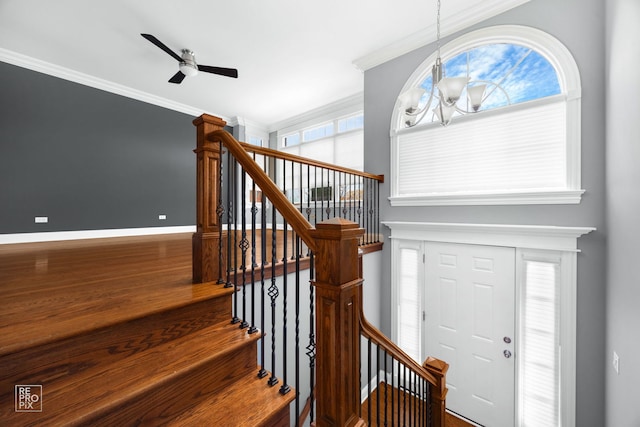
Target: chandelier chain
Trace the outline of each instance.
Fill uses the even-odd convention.
[[[437,56],[440,57],[440,39],[441,35],[440,28],[440,18],[441,0],[437,0],[437,15],[436,28],[437,48]]]

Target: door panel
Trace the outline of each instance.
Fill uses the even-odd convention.
[[[447,398],[447,408],[484,426],[498,427],[514,425],[514,357],[505,358],[504,349],[514,353],[515,341],[515,248],[425,242],[426,261],[425,270],[425,353],[440,358],[451,364],[446,380],[449,391]],[[510,337],[510,343],[504,342],[504,337]]]

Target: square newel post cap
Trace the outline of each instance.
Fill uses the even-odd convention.
[[[360,228],[359,224],[340,217],[335,217],[316,224],[316,229],[311,232],[313,236],[319,239],[334,240],[359,239],[364,233],[364,229]]]
[[[192,122],[195,126],[199,126],[205,124],[217,126],[222,128],[227,125],[226,121],[218,117],[206,114],[202,114],[202,115],[193,120]]]
[[[316,272],[316,282],[339,286],[359,278],[358,241],[364,234],[364,230],[356,223],[345,219],[336,217],[317,224],[315,229],[311,231],[311,236],[316,242],[317,267]]]

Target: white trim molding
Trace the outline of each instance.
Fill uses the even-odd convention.
[[[559,288],[560,310],[559,338],[560,360],[559,400],[560,416],[559,424],[563,427],[576,427],[576,347],[577,325],[577,265],[579,249],[577,243],[578,238],[595,230],[593,227],[579,227],[532,225],[413,222],[381,221],[384,225],[391,229],[392,249],[392,290],[391,305],[392,319],[396,319],[397,311],[397,287],[396,278],[399,272],[398,257],[399,244],[411,241],[424,242],[424,241],[511,247],[516,249],[516,301],[516,322],[518,326],[521,312],[523,277],[523,260],[534,258],[546,260],[557,260],[561,273]],[[516,402],[516,411],[517,425],[521,425],[522,410]],[[516,382],[518,377],[520,367],[516,367]],[[391,331],[395,331],[397,325],[393,324]]]
[[[472,7],[467,7],[462,10],[454,11],[447,16],[442,18],[442,26],[445,30],[441,36],[445,36],[460,31],[506,11],[530,1],[531,0],[485,0]],[[400,40],[354,60],[353,64],[361,71],[365,71],[426,45],[436,41],[436,27],[435,23]],[[465,2],[461,2],[462,7],[466,6]]]
[[[596,230],[592,227],[573,227],[528,225],[486,224],[452,223],[418,222],[382,221],[383,224],[392,230],[391,239],[404,239],[469,244],[474,244],[522,248],[574,252],[579,252],[577,245],[577,238]]]
[[[180,103],[129,87],[67,68],[34,58],[6,49],[0,47],[0,61],[73,82],[154,105],[193,116],[197,117],[204,113],[216,115],[228,122],[231,120],[215,113],[203,111],[202,109],[192,106]]]
[[[154,227],[115,229],[89,230],[66,231],[54,232],[19,233],[9,234],[0,234],[0,245],[7,244],[28,243],[73,240],[103,238],[122,237],[167,234],[188,233],[197,231],[194,224],[189,226]]]
[[[556,190],[533,192],[534,191],[514,192],[462,194],[453,193],[449,194],[426,195],[412,195],[392,196],[387,199],[390,201],[391,206],[462,206],[473,205],[477,206],[486,205],[510,205],[533,204],[580,204],[581,197],[585,190]]]

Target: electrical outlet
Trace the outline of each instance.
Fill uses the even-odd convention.
[[[158,214],[158,219],[161,220],[166,220],[167,216],[164,214],[160,214],[159,216]]]
[[[35,218],[35,223],[48,223],[48,217],[44,216],[43,217],[37,216]]]
[[[613,355],[613,359],[612,361],[613,367],[616,373],[619,375],[619,370],[620,366],[619,357],[618,355],[614,350]]]

